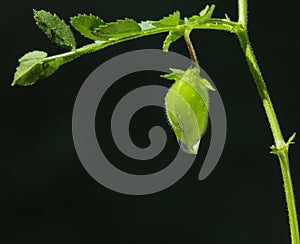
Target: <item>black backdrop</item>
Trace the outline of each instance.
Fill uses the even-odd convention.
[[[216,243],[289,243],[289,234],[280,171],[276,157],[269,154],[268,148],[273,142],[258,96],[238,43],[234,36],[227,33],[205,31],[192,33],[192,38],[201,61],[201,66],[211,75],[223,98],[228,120],[228,130],[226,146],[218,166],[209,178],[202,182],[198,181],[197,177],[201,164],[201,156],[184,178],[167,190],[149,196],[127,196],[110,191],[95,182],[83,168],[76,154],[72,139],[71,122],[73,105],[78,91],[85,78],[99,65],[110,58],[128,51],[145,48],[160,48],[165,35],[153,36],[121,44],[84,57],[63,67],[53,76],[31,87],[9,87],[18,57],[28,51],[36,49],[45,50],[51,54],[62,52],[36,28],[32,17],[32,9],[46,9],[56,13],[65,19],[79,12],[93,13],[108,21],[124,17],[131,17],[138,20],[159,18],[177,9],[185,16],[196,13],[209,2],[218,5],[214,16],[221,17],[227,12],[234,20],[237,10],[236,1],[162,1],[154,0],[150,2],[126,1],[30,1],[9,1],[2,7],[1,22],[1,31],[0,106],[1,110],[0,129],[0,141],[1,155],[0,160],[1,218],[1,243]],[[280,1],[250,1],[250,29],[251,39],[277,110],[283,131],[286,137],[299,130],[298,101],[299,42],[298,27],[298,1],[292,0],[286,6]],[[136,142],[142,145],[146,143],[145,129],[154,123],[165,124],[162,110],[142,111],[136,115],[135,123],[131,128],[133,135],[142,132],[140,137],[136,136]],[[146,84],[160,81],[157,73],[128,76],[114,92],[121,94],[138,80]],[[291,148],[291,159],[296,195],[300,200],[300,143]],[[133,172],[137,166],[144,171],[154,171],[165,166],[162,160],[154,160],[144,166],[139,163],[124,160],[118,165]],[[187,55],[185,44],[181,40],[172,46],[171,50]],[[79,46],[87,42],[77,35]],[[103,136],[101,142],[111,140]],[[101,129],[101,120],[97,126]]]

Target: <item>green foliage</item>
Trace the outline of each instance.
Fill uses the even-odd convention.
[[[153,23],[154,26],[160,28],[170,27],[179,25],[180,21],[180,13],[181,12],[177,11],[172,14],[168,15],[170,16],[165,17],[162,19]]]
[[[184,28],[181,28],[183,29],[172,31],[171,30],[165,39],[163,45],[163,49],[164,51],[168,51],[171,44],[181,38],[184,34]]]
[[[165,17],[161,20],[154,23],[153,24],[157,27],[173,26],[177,26],[180,24],[185,23],[185,27],[190,29],[195,28],[203,24],[208,22],[211,18],[212,15],[215,8],[214,4],[211,6],[207,6],[198,14],[200,15],[195,15],[189,18],[185,18],[185,22],[180,19],[180,13],[181,12],[177,11],[167,17]],[[181,29],[170,31],[163,44],[163,49],[164,51],[168,51],[171,44],[176,41],[184,35],[184,32],[185,28],[181,28]]]
[[[24,85],[29,85],[33,84],[38,80],[46,77],[53,73],[61,65],[71,61],[85,54],[97,51],[114,44],[129,40],[155,34],[169,32],[163,44],[163,50],[168,51],[171,44],[183,36],[185,28],[190,30],[200,28],[204,25],[217,29],[223,29],[228,30],[233,23],[228,23],[229,27],[224,24],[215,23],[210,20],[214,9],[214,5],[207,7],[197,15],[190,18],[180,19],[180,12],[177,11],[157,21],[150,20],[142,21],[139,23],[131,19],[126,18],[122,20],[118,20],[114,22],[106,23],[98,17],[93,15],[81,14],[71,18],[70,22],[73,27],[84,36],[96,42],[77,49],[74,36],[68,25],[56,15],[43,10],[38,11],[34,10],[34,17],[39,28],[53,41],[60,46],[73,50],[70,52],[41,59],[36,58],[27,62],[21,62],[16,74],[13,84]],[[26,72],[18,72],[19,69],[26,69]],[[30,73],[31,77],[27,78]]]
[[[123,20],[118,20],[115,22],[108,23],[104,25],[102,25],[95,29],[94,34],[94,35],[98,37],[98,40],[107,40],[111,38],[121,38],[135,34],[142,31],[142,29],[138,24],[137,22],[131,19],[127,18]]]
[[[39,10],[41,11],[34,10],[34,18],[36,21],[37,26],[47,35],[47,37],[60,46],[69,49],[75,49],[76,47],[76,42],[73,34],[69,26],[55,14],[51,14],[51,13],[44,10]]]
[[[29,85],[33,84],[38,80],[40,75],[43,71],[43,67],[41,61],[42,60],[47,57],[47,53],[46,53],[42,51],[34,51],[26,54],[21,58],[19,60],[20,65],[17,68],[14,77],[13,84],[11,85],[17,85],[15,84],[22,85]]]
[[[21,58],[19,60],[20,65],[17,67],[12,85],[17,85],[26,86],[34,84],[37,81],[43,78],[45,78],[49,76],[55,72],[58,68],[60,65],[57,59],[51,62],[45,62],[47,55],[47,53],[42,51],[34,51],[26,54]]]
[[[195,26],[199,26],[200,25],[208,22],[211,18],[215,8],[215,5],[210,5],[212,6],[207,6],[198,14],[200,15],[194,15],[186,20],[186,23],[189,28],[195,28]]]
[[[175,83],[172,85],[165,98],[165,104],[168,118],[171,125],[177,138],[180,143],[181,147],[186,153],[197,154],[199,143],[207,127],[209,102],[208,90],[215,90],[208,81],[200,76],[200,69],[197,67],[191,67],[185,71],[177,69],[171,69],[172,73],[161,76],[171,80],[175,80]]]
[[[105,24],[103,20],[98,17],[91,14],[90,15],[82,14],[78,14],[77,16],[73,17],[72,17],[70,22],[73,27],[85,37],[93,40],[97,40],[99,39],[98,37],[94,35],[94,31],[101,26]]]

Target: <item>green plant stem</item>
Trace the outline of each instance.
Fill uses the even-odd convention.
[[[247,0],[238,0],[238,9],[239,13],[238,14],[239,18],[238,21],[245,30],[247,31],[248,19],[248,5]]]
[[[258,65],[253,51],[251,46],[247,32],[241,27],[237,33],[241,46],[247,61],[248,65],[253,77],[255,83],[264,106],[266,114],[270,124],[275,143],[276,147],[279,148],[285,144],[281,131],[274,108],[273,106],[264,80],[260,69]]]
[[[235,30],[246,58],[247,62],[260,96],[269,122],[275,143],[275,145],[272,149],[274,154],[277,154],[280,162],[281,171],[284,184],[284,187],[287,205],[289,222],[291,237],[292,244],[300,244],[299,229],[297,213],[295,201],[295,197],[293,189],[292,179],[290,169],[288,153],[289,148],[289,144],[291,144],[291,139],[286,143],[283,137],[275,111],[264,80],[260,69],[251,46],[247,30],[247,0],[238,0],[239,12],[239,21],[238,21],[241,26]]]
[[[239,40],[247,61],[249,67],[253,77],[264,107],[271,129],[275,143],[274,153],[278,155],[279,160],[283,179],[289,218],[291,236],[292,244],[300,244],[297,214],[291,176],[289,163],[288,152],[289,144],[284,141],[278,121],[275,111],[273,106],[265,83],[261,72],[257,62],[253,51],[251,47],[247,31],[241,28],[237,33]]]
[[[72,61],[78,58],[83,55],[95,52],[110,46],[127,41],[147,36],[178,30],[184,28],[183,24],[178,26],[174,27],[163,28],[145,31],[135,35],[129,36],[125,38],[108,41],[100,41],[90,44],[69,52],[48,57],[43,60],[44,63],[49,63],[53,61],[59,62],[61,66],[62,65]],[[218,30],[227,31],[233,33],[236,26],[239,26],[236,22],[220,19],[211,19],[210,21],[194,28],[195,29]]]
[[[292,243],[294,244],[298,244],[300,243],[299,234],[298,221],[297,216],[297,212],[295,202],[295,198],[293,189],[292,178],[291,176],[289,162],[288,153],[287,151],[285,152],[280,152],[278,155],[280,161],[281,169],[284,185],[288,210],[290,226]]]
[[[95,52],[110,46],[130,40],[161,33],[163,33],[171,31],[178,30],[178,28],[183,28],[180,26],[172,28],[163,28],[145,31],[138,34],[129,36],[125,38],[113,40],[111,41],[96,41],[95,43],[89,44],[75,50],[68,52],[52,56],[49,57],[44,59],[45,62],[57,61],[59,60],[61,64],[65,64],[74,60],[78,58],[83,55]]]

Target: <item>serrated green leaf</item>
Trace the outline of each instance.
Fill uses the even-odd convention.
[[[19,60],[19,66],[17,67],[12,85],[17,85],[24,86],[33,85],[37,81],[41,79],[45,78],[51,75],[52,74],[59,68],[60,64],[58,60],[54,60],[50,62],[44,62],[47,57],[47,53],[42,51],[34,51],[26,54],[22,57]]]
[[[215,8],[215,5],[210,5],[212,6],[207,6],[198,14],[200,15],[195,15],[187,19],[187,25],[191,27],[192,27],[203,24],[204,23],[208,22],[211,18]]]
[[[69,49],[75,49],[76,47],[76,42],[73,34],[69,26],[61,19],[55,14],[53,14],[44,10],[36,11],[38,10],[33,10],[34,12],[34,18],[36,21],[37,26],[47,35],[47,37],[60,46]]]
[[[111,22],[101,26],[95,29],[94,34],[94,35],[98,37],[98,40],[107,40],[111,38],[120,38],[136,34],[142,31],[142,29],[136,21],[135,21],[131,19],[127,18],[123,20],[118,20],[115,22]]]
[[[180,22],[180,12],[178,11],[173,12],[175,13],[168,15],[170,16],[165,17],[162,19],[158,21],[156,21],[152,24],[155,26],[159,28],[161,28],[173,26],[177,26]]]
[[[165,39],[163,45],[163,49],[164,51],[168,51],[171,44],[176,41],[184,35],[184,29],[180,29],[182,30],[174,31],[170,31],[166,38]]]
[[[105,23],[102,19],[101,19],[98,17],[91,14],[89,15],[83,14],[79,14],[78,16],[72,17],[70,22],[73,27],[85,37],[86,37],[93,40],[97,40],[100,39],[96,36],[95,36],[93,32],[99,27],[106,24]]]

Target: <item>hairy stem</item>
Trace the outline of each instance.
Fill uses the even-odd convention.
[[[265,83],[261,72],[250,44],[249,38],[247,33],[245,30],[241,30],[241,31],[237,33],[248,64],[256,85],[264,107],[271,129],[275,143],[276,151],[275,153],[278,155],[283,179],[289,218],[291,236],[292,244],[299,244],[300,242],[296,207],[290,170],[288,154],[288,149],[289,145],[284,141],[278,121],[275,111],[273,106]]]
[[[275,111],[264,80],[260,69],[257,62],[249,40],[248,34],[244,29],[240,29],[237,33],[239,40],[247,61],[248,65],[253,77],[263,104],[268,119],[270,124],[276,147],[279,148],[285,144],[277,118]]]
[[[298,224],[297,213],[295,202],[295,198],[293,188],[292,179],[290,171],[289,160],[288,156],[288,152],[286,149],[286,151],[278,153],[278,157],[279,157],[282,175],[285,190],[286,198],[288,209],[289,218],[291,234],[292,243],[294,244],[298,244],[300,243],[299,234]]]
[[[289,222],[291,237],[292,244],[300,244],[299,229],[295,199],[293,188],[292,179],[290,169],[288,153],[289,145],[291,142],[290,140],[286,143],[283,137],[276,114],[263,77],[252,48],[250,42],[247,30],[247,25],[248,19],[247,14],[247,0],[238,0],[239,12],[239,21],[238,21],[241,26],[235,32],[237,35],[244,53],[250,70],[257,88],[265,110],[271,129],[275,143],[275,146],[271,149],[273,149],[273,153],[277,154],[280,162],[281,171],[284,184],[284,187],[287,205]]]
[[[190,37],[190,32],[192,31],[186,30],[185,30],[184,34],[184,38],[192,61],[198,65],[199,65],[196,53],[191,40]]]

